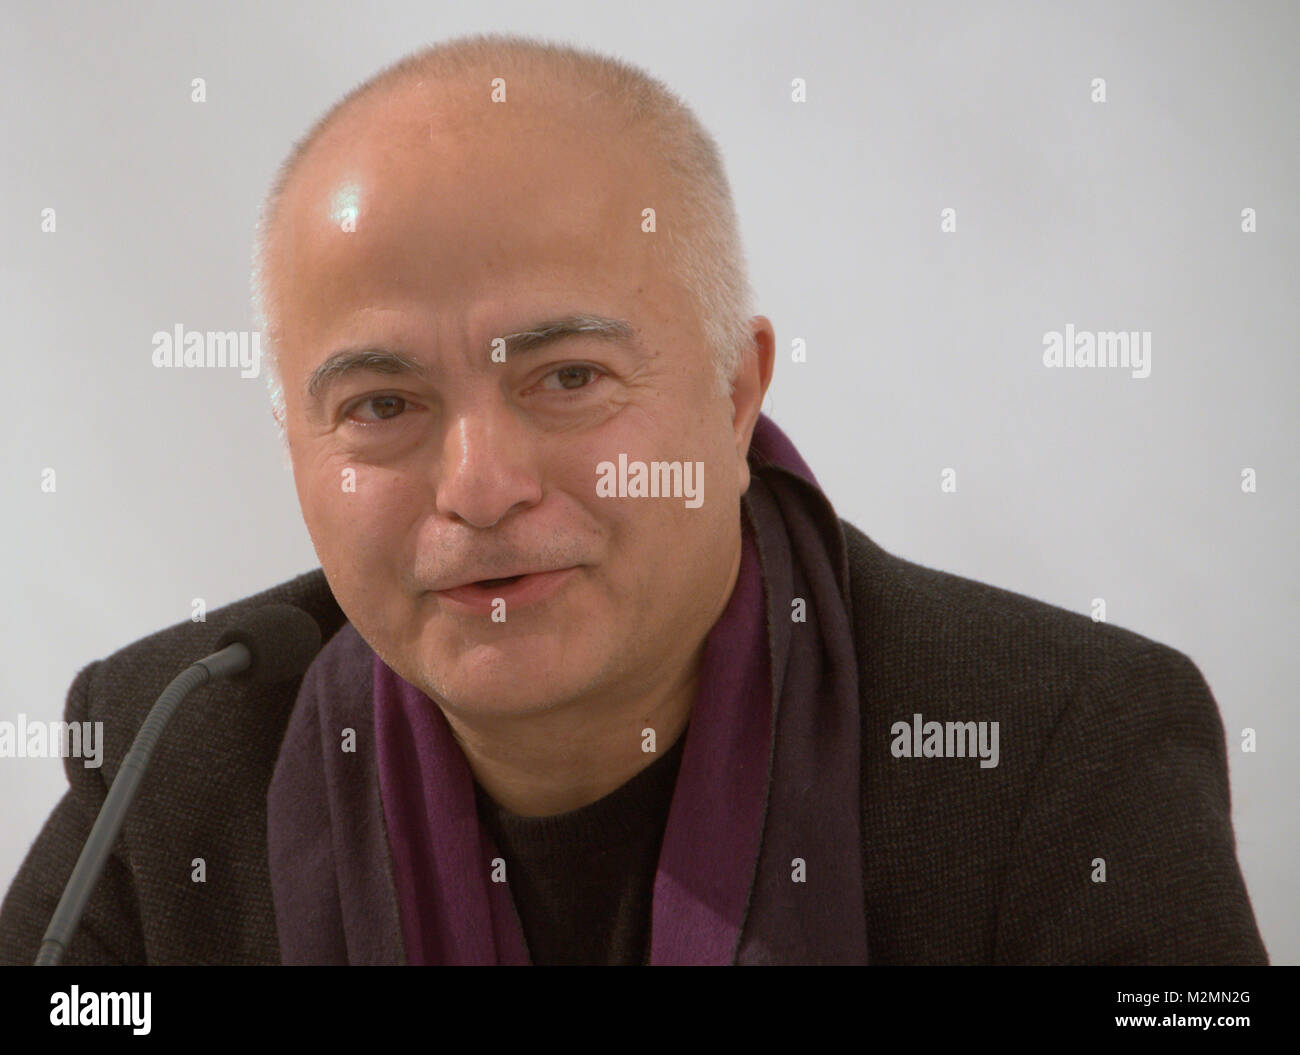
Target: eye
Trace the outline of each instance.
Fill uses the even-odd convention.
[[[360,424],[372,424],[381,423],[399,416],[406,408],[407,403],[402,397],[393,395],[382,395],[373,397],[368,397],[351,406],[345,415],[348,419]],[[365,416],[358,418],[353,416],[358,412],[367,408],[372,408],[375,415],[372,419]]]
[[[565,366],[551,372],[543,379],[542,388],[551,391],[574,391],[591,386],[602,374],[593,367],[577,364]],[[552,379],[557,379],[558,385],[547,384]]]

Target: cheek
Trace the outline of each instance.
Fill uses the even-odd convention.
[[[310,469],[299,486],[299,496],[305,522],[322,563],[332,565],[331,571],[346,578],[356,569],[371,572],[385,564],[395,568],[405,550],[403,540],[412,518],[411,511],[419,508],[414,487],[401,475],[362,464],[350,464],[343,460],[330,460]]]
[[[630,414],[619,417],[617,426],[600,431],[578,447],[571,445],[549,463],[563,471],[562,489],[575,498],[599,525],[608,540],[608,559],[602,575],[620,601],[650,608],[680,603],[678,595],[693,584],[700,585],[717,570],[715,565],[728,545],[730,522],[739,515],[735,481],[722,475],[735,472],[729,433],[683,441],[681,437],[701,434],[684,426],[676,428],[656,419]],[[694,487],[702,489],[702,505],[687,507],[686,497],[601,497],[597,495],[598,463],[617,462],[621,453],[630,461],[687,460],[703,464],[703,482],[693,481]]]
[[[704,509],[685,509],[681,499],[645,498],[625,498],[616,500],[599,500],[597,510],[610,540],[607,574],[620,604],[649,612],[682,605],[682,594],[690,594],[702,585],[702,576],[711,572],[712,549],[719,534],[716,526],[703,519]]]

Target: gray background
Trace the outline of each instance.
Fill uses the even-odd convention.
[[[248,264],[255,211],[277,162],[313,119],[352,85],[416,46],[469,31],[510,30],[596,47],[641,65],[685,96],[721,143],[735,190],[759,303],[778,333],[778,366],[768,410],[794,440],[843,514],[893,553],[1083,612],[1103,596],[1110,621],[1187,652],[1208,678],[1227,726],[1238,853],[1273,962],[1297,964],[1297,550],[1297,214],[1300,22],[1295,3],[880,4],[520,3],[6,4],[0,44],[0,278],[9,397],[4,415],[4,649],[0,720],[59,719],[68,685],[82,665],[188,616],[193,596],[215,607],[317,566],[259,379],[241,381],[237,371],[157,370],[149,362],[156,329],[249,329]],[[8,884],[65,784],[60,760],[0,759],[0,888]],[[1152,331],[1152,376],[1043,368],[1042,334],[1065,328]],[[939,233],[939,211],[958,209],[958,233]],[[40,233],[40,209],[58,209],[58,233]],[[790,103],[791,78],[807,78],[809,102]],[[57,468],[58,494],[40,493],[40,470]],[[191,78],[207,78],[208,102],[190,102]],[[1106,77],[1108,102],[1089,101],[1091,78]],[[939,472],[957,469],[958,493],[940,493]],[[1242,208],[1257,209],[1258,233],[1240,232]],[[1241,493],[1239,472],[1257,470],[1258,494]],[[1257,729],[1258,753],[1239,750],[1245,726]],[[790,362],[794,337],[808,341],[808,362]]]

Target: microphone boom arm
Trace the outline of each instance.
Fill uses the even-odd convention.
[[[217,678],[230,676],[247,670],[252,662],[252,654],[246,645],[236,642],[194,663],[171,681],[156,701],[138,732],[116,775],[44,936],[34,966],[51,966],[59,964],[87,906],[91,893],[103,870],[160,735],[178,706],[191,691]]]

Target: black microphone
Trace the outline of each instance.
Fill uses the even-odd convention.
[[[322,645],[321,634],[316,621],[301,609],[287,604],[270,604],[257,609],[220,634],[217,651],[188,667],[167,686],[148,714],[119,769],[44,936],[35,966],[58,965],[76,929],[95,885],[101,875],[160,734],[179,704],[193,690],[216,678],[227,677],[251,685],[270,685],[303,675]]]

